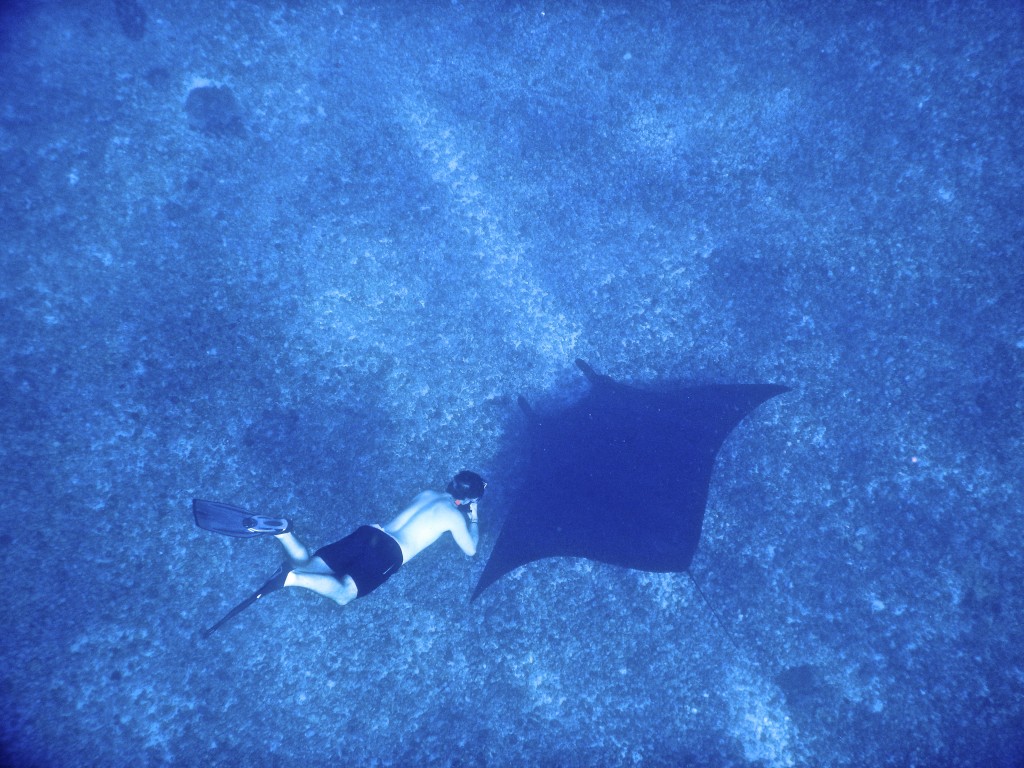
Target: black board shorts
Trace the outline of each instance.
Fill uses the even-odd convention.
[[[395,539],[379,528],[371,526],[361,526],[353,533],[338,541],[320,548],[314,554],[321,558],[336,575],[350,575],[357,587],[357,597],[364,597],[381,585],[396,572],[403,563],[404,559],[402,549]]]

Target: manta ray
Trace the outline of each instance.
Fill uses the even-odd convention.
[[[475,599],[502,576],[533,561],[553,557],[578,557],[637,570],[656,572],[687,572],[699,543],[715,458],[725,439],[744,417],[765,401],[788,390],[785,386],[759,384],[684,386],[660,391],[636,388],[596,373],[585,361],[575,361],[591,385],[586,395],[565,409],[549,414],[537,414],[522,397],[518,402],[528,421],[530,457],[524,481],[513,495],[508,514],[471,599]]]

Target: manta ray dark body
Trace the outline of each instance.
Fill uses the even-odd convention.
[[[529,421],[530,461],[522,489],[513,496],[506,519],[473,595],[473,600],[502,576],[523,565],[546,557],[580,557],[634,569],[657,572],[687,571],[699,543],[714,460],[726,437],[749,412],[788,388],[775,385],[715,385],[679,387],[664,391],[649,391],[622,384],[594,372],[584,361],[575,361],[590,381],[590,391],[574,405],[550,415],[539,415],[521,398],[520,404]]]

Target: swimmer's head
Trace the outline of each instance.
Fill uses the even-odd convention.
[[[457,473],[447,486],[446,491],[454,498],[457,505],[477,500],[483,496],[487,484],[481,476],[471,471],[464,470]]]

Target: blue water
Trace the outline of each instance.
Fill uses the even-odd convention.
[[[368,766],[1015,766],[1024,761],[1024,506],[1021,502],[1024,411],[1024,24],[1019,2],[340,3],[253,1],[22,2],[0,10],[0,533],[5,588],[0,593],[0,763],[22,766],[302,766],[319,763]],[[706,603],[685,574],[646,574],[578,560],[544,560],[521,569],[467,603],[527,461],[518,395],[552,408],[581,394],[577,357],[621,382],[782,383],[793,391],[761,407],[730,436],[717,462],[701,544],[691,569]],[[391,516],[423,488],[439,488],[463,466],[487,476],[480,558],[469,560],[444,538],[371,596],[342,609],[303,590],[273,593],[203,644],[196,634],[263,581],[282,557],[273,540],[230,540],[194,528],[188,501],[200,495],[291,518],[312,547]]]

